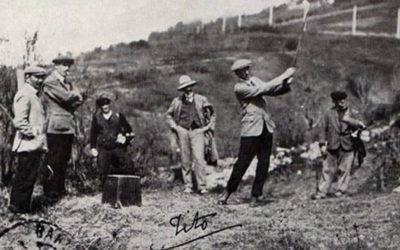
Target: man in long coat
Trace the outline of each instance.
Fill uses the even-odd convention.
[[[66,194],[65,184],[66,170],[71,154],[73,140],[77,129],[74,111],[82,104],[83,100],[82,95],[76,91],[71,83],[67,81],[67,76],[70,68],[74,61],[71,57],[64,56],[60,56],[52,60],[55,66],[54,69],[45,80],[43,90],[44,94],[43,98],[48,120],[47,137],[49,150],[48,157],[48,166],[45,176],[43,187],[46,197],[56,200]]]

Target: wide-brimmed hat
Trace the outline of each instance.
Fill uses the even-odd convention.
[[[250,67],[252,63],[250,60],[246,59],[239,59],[235,61],[231,67],[231,71],[235,71],[248,67]]]
[[[335,91],[330,94],[332,95],[330,95],[333,101],[339,101],[347,98],[347,94],[345,92],[341,91]]]
[[[66,64],[70,65],[74,64],[74,59],[72,57],[68,56],[60,56],[62,55],[58,56],[51,61],[55,64]]]
[[[179,79],[179,84],[178,89],[179,91],[184,89],[189,86],[195,85],[198,82],[194,80],[193,80],[187,75],[182,75]]]
[[[41,67],[37,66],[30,66],[28,67],[24,70],[24,74],[27,75],[44,76],[48,75],[47,74],[45,69]]]

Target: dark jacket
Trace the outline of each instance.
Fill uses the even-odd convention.
[[[101,112],[96,112],[93,116],[90,134],[90,142],[91,148],[95,148],[100,147],[107,149],[112,149],[120,146],[125,147],[128,145],[126,144],[123,145],[116,143],[117,135],[120,133],[124,135],[127,133],[131,133],[132,129],[125,117],[121,113],[113,112],[109,120],[105,119]]]
[[[328,110],[325,116],[324,123],[325,135],[327,142],[327,150],[336,150],[340,147],[346,151],[350,151],[354,150],[354,145],[351,137],[351,133],[358,129],[362,127],[362,123],[358,117],[358,113],[348,108],[344,111],[342,116],[340,116],[336,108],[331,108],[333,109]]]

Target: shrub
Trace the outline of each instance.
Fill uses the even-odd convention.
[[[0,134],[0,186],[7,186],[11,179],[13,160],[11,149],[13,139],[14,131],[12,123],[12,108],[13,98],[17,90],[17,84],[15,70],[14,68],[4,67],[0,67]]]

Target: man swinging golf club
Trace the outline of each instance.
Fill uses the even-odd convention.
[[[269,161],[272,148],[273,136],[275,125],[270,115],[267,111],[267,107],[266,96],[277,96],[289,92],[293,74],[295,73],[296,69],[292,67],[287,69],[284,73],[269,81],[265,82],[256,77],[250,75],[250,71],[251,61],[246,59],[239,59],[232,65],[231,70],[238,76],[239,82],[234,86],[234,91],[241,106],[242,113],[241,128],[241,138],[238,159],[235,164],[225,191],[218,201],[219,204],[226,204],[230,196],[237,188],[244,174],[255,156],[257,156],[258,160],[255,179],[253,184],[251,201],[251,205],[255,205],[259,202],[267,175],[269,166]]]

